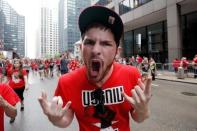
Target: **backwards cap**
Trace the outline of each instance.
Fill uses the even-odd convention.
[[[117,46],[119,46],[119,42],[121,37],[123,33],[123,24],[121,19],[119,15],[112,10],[108,8],[101,6],[90,6],[82,11],[79,17],[79,28],[81,32],[81,36],[82,35],[86,32],[87,27],[92,24],[97,23],[101,24],[111,29],[111,30],[114,35]]]

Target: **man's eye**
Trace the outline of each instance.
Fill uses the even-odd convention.
[[[111,44],[107,42],[102,42],[101,44],[104,46],[111,46]]]
[[[92,41],[88,40],[83,43],[86,45],[93,45],[95,43]]]

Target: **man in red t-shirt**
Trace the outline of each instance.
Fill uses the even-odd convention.
[[[130,131],[129,114],[131,114],[132,118],[137,122],[143,122],[149,115],[149,102],[151,95],[151,77],[144,84],[140,79],[140,74],[137,68],[131,66],[118,64],[114,62],[123,30],[123,24],[121,18],[113,11],[107,8],[99,6],[90,6],[81,13],[79,17],[79,27],[81,32],[82,42],[81,48],[84,65],[79,69],[61,76],[59,80],[57,88],[55,92],[55,96],[50,103],[47,99],[47,95],[44,91],[39,98],[39,101],[44,113],[53,124],[59,127],[68,127],[72,121],[75,114],[79,124],[80,131]]]
[[[5,113],[8,117],[15,118],[17,114],[17,111],[15,106],[17,102],[19,102],[20,99],[19,98],[12,89],[12,87],[11,89],[8,85],[4,84],[0,84],[0,131],[4,131],[4,111]]]

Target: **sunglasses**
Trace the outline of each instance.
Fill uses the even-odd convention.
[[[106,106],[104,104],[105,101],[104,92],[101,88],[96,89],[93,93],[93,99],[95,99],[96,100],[98,104],[95,107],[95,111],[93,116],[98,119],[100,119],[101,123],[101,128],[106,128],[110,126],[111,126],[112,121],[114,118],[116,113],[112,110]]]

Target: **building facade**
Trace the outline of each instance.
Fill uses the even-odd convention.
[[[40,50],[40,57],[53,57],[57,54],[58,54],[59,47],[58,44],[58,17],[57,8],[51,8],[46,5],[43,5],[41,8],[41,18],[40,33],[40,46],[41,46],[39,50]]]
[[[80,32],[78,26],[78,18],[81,11],[85,8],[91,4],[90,0],[60,0],[59,3],[59,43],[60,53],[67,51],[74,53],[74,43],[78,41],[80,38]]]
[[[17,36],[18,37],[17,40],[18,38],[17,51],[18,55],[22,57],[25,57],[25,17],[24,16],[20,16],[20,14],[17,18],[17,25],[18,29]]]
[[[0,18],[2,20],[0,20],[1,22],[0,23],[4,26],[3,31],[4,35],[0,34],[1,37],[2,35],[4,40],[2,40],[4,45],[3,50],[12,50],[16,53],[21,57],[24,57],[25,53],[25,17],[21,15],[20,15],[6,2],[2,0],[0,0],[0,5],[1,15],[5,17]],[[1,32],[2,34],[2,30],[1,28]],[[3,25],[2,23],[3,20]]]
[[[4,48],[4,29],[5,21],[5,17],[2,10],[0,8],[0,50],[3,50]]]
[[[126,57],[136,56],[137,54],[148,57],[152,56],[157,62],[166,63],[172,62],[173,59],[178,58],[180,59],[183,55],[189,59],[192,59],[197,52],[197,37],[194,36],[197,34],[197,0],[114,0],[104,6],[116,11],[121,17],[123,21],[124,25],[124,32],[123,39],[121,45],[123,49],[122,55]]]

